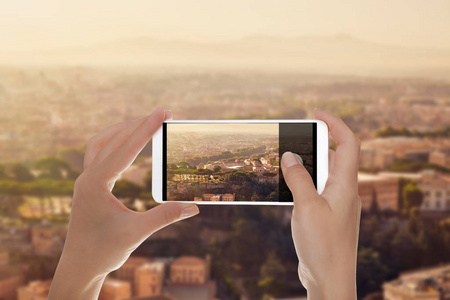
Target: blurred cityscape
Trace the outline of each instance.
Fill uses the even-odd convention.
[[[333,76],[248,71],[174,70],[149,68],[75,67],[0,67],[0,257],[0,299],[11,300],[46,299],[54,271],[63,247],[70,211],[73,183],[82,170],[85,141],[110,124],[141,117],[160,105],[173,111],[175,119],[256,119],[311,118],[314,108],[326,110],[343,118],[362,140],[360,161],[359,190],[363,205],[358,256],[358,293],[360,299],[450,299],[450,82],[436,79]],[[299,281],[297,271],[298,260],[292,242],[290,228],[291,207],[200,206],[200,215],[165,228],[145,241],[122,267],[108,276],[98,299],[206,300],[219,299],[304,299],[306,293]],[[129,208],[142,212],[156,205],[151,196],[151,145],[148,145],[130,168],[122,176],[112,192]]]

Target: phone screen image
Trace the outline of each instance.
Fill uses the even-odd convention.
[[[301,156],[303,164],[310,174],[317,187],[317,157],[316,153],[317,141],[317,123],[292,123],[163,123],[163,197],[168,201],[230,201],[261,202],[292,202],[293,198],[283,178],[280,165],[281,156],[285,152],[290,151]]]

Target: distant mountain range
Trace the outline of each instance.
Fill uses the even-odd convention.
[[[425,76],[450,77],[450,49],[436,49],[412,48],[374,43],[345,35],[300,37],[285,38],[259,35],[226,42],[201,42],[182,40],[162,40],[146,37],[120,40],[83,47],[31,52],[0,52],[0,64],[15,65],[39,64],[46,65],[110,65],[157,66],[233,69],[249,69],[323,73],[331,74],[378,75]]]

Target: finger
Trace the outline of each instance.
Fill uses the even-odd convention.
[[[199,210],[196,204],[184,203],[168,202],[157,206],[143,213],[138,214],[136,217],[136,221],[137,223],[135,227],[138,232],[139,238],[146,239],[150,235],[159,230],[177,221],[191,217],[199,213]]]
[[[345,180],[349,183],[356,184],[360,149],[360,141],[345,123],[339,118],[323,111],[315,111],[314,117],[327,123],[331,136],[337,145],[335,156],[335,160],[331,176],[336,177],[336,180]]]
[[[134,130],[127,140],[126,140],[112,153],[101,162],[99,164],[98,175],[108,182],[112,179],[116,179],[120,174],[130,166],[140,152],[149,141],[156,131],[160,128],[164,118],[164,110],[161,108],[157,108],[151,115],[144,119],[140,125]]]
[[[330,175],[334,166],[335,156],[335,151],[333,149],[329,149],[329,170],[328,174]]]
[[[142,118],[136,121],[131,125],[126,127],[119,131],[107,141],[105,145],[102,147],[93,160],[92,164],[97,164],[104,160],[108,156],[118,148],[142,123],[146,118]]]
[[[173,118],[173,114],[170,110],[166,110],[165,113],[165,121],[172,120]]]
[[[87,143],[86,148],[86,152],[84,158],[83,168],[86,169],[92,162],[102,147],[106,144],[108,140],[118,132],[136,121],[136,120],[129,121],[120,123],[110,126],[99,133],[90,139]]]
[[[281,164],[283,175],[287,185],[291,191],[293,195],[294,201],[294,210],[298,203],[301,205],[305,203],[309,200],[315,198],[318,194],[310,174],[299,160],[292,152],[285,152],[282,157]]]

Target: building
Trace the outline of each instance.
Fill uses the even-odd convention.
[[[25,274],[23,269],[19,266],[3,266],[0,270],[0,299],[5,300],[13,300],[17,299],[17,291],[19,287],[25,283]]]
[[[135,272],[134,285],[134,296],[139,297],[161,295],[163,286],[165,266],[164,262],[153,262],[151,263],[147,263],[137,268]]]
[[[164,288],[164,294],[173,297],[173,299],[180,300],[214,300],[215,298],[214,296],[216,292],[216,287],[214,282],[210,281],[204,284],[195,286],[185,285],[169,285]]]
[[[187,191],[190,186],[190,184],[188,183],[178,183],[177,186],[177,192],[179,193],[183,193],[187,192]]]
[[[41,224],[32,227],[31,232],[31,240],[34,251],[35,254],[45,256],[53,257],[59,255],[62,251],[64,244],[65,238],[67,231],[66,226],[60,226],[52,224]]]
[[[392,150],[380,149],[361,149],[360,156],[360,166],[367,169],[385,169],[389,165],[393,163],[395,159],[394,153]]]
[[[446,149],[448,150],[432,151],[434,152],[430,153],[429,159],[429,162],[433,164],[448,168],[450,168],[450,149]]]
[[[415,271],[401,274],[399,278],[393,281],[388,282],[383,285],[383,296],[385,300],[450,300],[450,265],[446,265],[433,268]]]
[[[223,194],[222,197],[222,201],[235,201],[235,195],[234,193],[232,194]]]
[[[433,141],[426,139],[411,137],[396,136],[396,137],[377,138],[365,141],[363,141],[361,145],[360,162],[360,167],[371,169],[384,169],[396,159],[407,159],[415,161],[428,161],[429,157],[429,154],[436,145]]]
[[[130,256],[127,260],[118,270],[114,271],[113,276],[116,279],[129,282],[132,288],[134,281],[135,283],[135,278],[136,270],[140,267],[145,264],[151,263],[151,260],[145,257],[134,256]]]
[[[200,197],[194,197],[194,201],[202,201],[202,198]]]
[[[170,296],[178,300],[190,300],[194,299],[199,300],[211,300],[215,299],[216,287],[215,283],[209,280],[210,256],[208,256],[204,259],[199,257],[189,256],[182,256],[173,261],[170,267],[170,283],[165,287],[162,294]]]
[[[450,211],[450,178],[443,175],[433,170],[426,170],[422,172],[423,175],[418,185],[424,193],[424,197],[422,205],[420,209],[424,211]]]
[[[5,300],[12,300],[17,299],[17,290],[20,286],[24,284],[26,270],[27,266],[23,264],[15,265],[9,265],[9,250],[3,247],[0,247],[0,299]]]
[[[33,247],[31,243],[31,227],[22,225],[10,226],[12,225],[5,226],[0,223],[0,244],[6,247],[11,251],[17,253],[21,253],[27,255],[33,254]]]
[[[44,281],[34,281],[30,282],[27,286],[20,287],[17,291],[18,296],[17,299],[20,300],[46,300],[48,296],[50,289],[52,280],[46,280]]]
[[[174,260],[170,267],[170,281],[171,285],[190,285],[203,284],[206,282],[207,276],[209,271],[207,271],[208,266],[206,260],[198,257],[190,256],[183,256]]]
[[[221,195],[215,195],[211,197],[210,200],[211,201],[221,201]]]
[[[105,280],[103,284],[99,295],[98,300],[126,300],[131,298],[131,286],[130,282],[122,280],[113,279],[108,276]]]
[[[4,247],[0,247],[0,267],[3,266],[9,265],[9,254],[8,249]]]
[[[211,197],[215,196],[215,194],[203,194],[203,200],[206,201],[211,201]]]
[[[262,174],[262,173],[266,172],[266,169],[264,167],[260,166],[254,166],[252,169],[253,172]]]
[[[381,174],[375,174],[377,175],[362,173],[358,173],[358,192],[361,199],[362,210],[366,210],[370,209],[372,202],[376,201],[380,210],[388,210],[398,211],[399,207],[399,189],[398,178]]]
[[[156,295],[158,296],[141,297],[135,298],[130,299],[132,300],[178,300],[174,298],[166,295]]]

